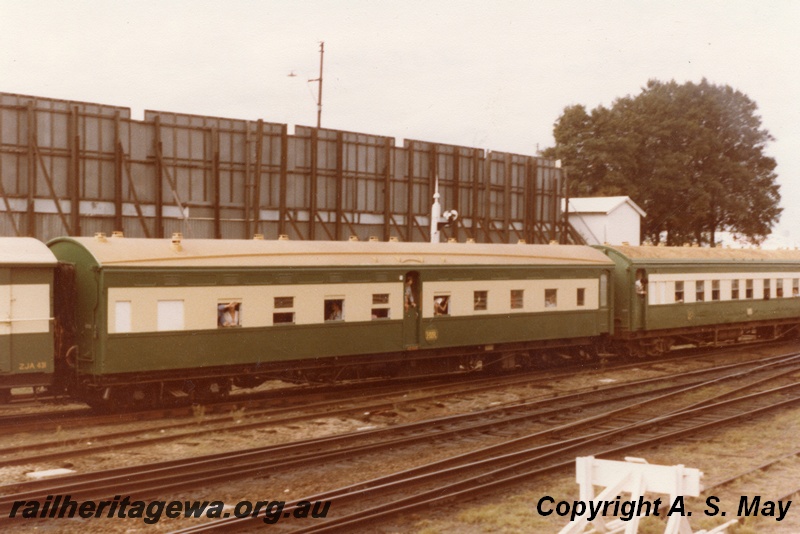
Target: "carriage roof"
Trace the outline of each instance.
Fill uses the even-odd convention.
[[[55,257],[45,244],[36,239],[28,237],[0,237],[0,265],[54,265],[58,262]]]
[[[613,264],[603,253],[590,247],[570,245],[553,245],[445,243],[440,244],[387,242],[257,240],[155,239],[112,237],[70,237],[54,239],[49,245],[66,244],[84,249],[92,256],[98,265],[110,267],[277,267],[282,266],[315,267],[327,266],[456,265],[586,265],[607,266]]]

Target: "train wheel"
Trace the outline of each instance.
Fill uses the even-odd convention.
[[[626,349],[628,356],[632,358],[643,359],[647,357],[648,353],[647,347],[646,347],[640,342],[632,341],[626,344]]]
[[[526,351],[518,354],[517,357],[517,364],[520,368],[525,370],[529,370],[534,368],[534,358],[530,352]]]
[[[771,340],[776,338],[777,336],[776,330],[778,329],[774,326],[763,326],[756,329],[757,338],[760,340]]]
[[[203,381],[199,383],[192,393],[194,402],[206,402],[220,399],[229,395],[231,388],[230,380],[224,379],[214,380]]]
[[[258,376],[247,375],[234,378],[234,384],[236,387],[249,389],[250,388],[255,388],[259,386],[265,382],[266,378]]]
[[[141,384],[143,385],[132,386],[123,390],[123,392],[127,398],[127,405],[130,409],[137,410],[147,410],[152,409],[159,404],[159,391],[156,384]]]
[[[663,346],[660,339],[655,339],[646,345],[647,356],[653,357],[657,357],[662,355],[664,351]]]
[[[94,410],[100,413],[115,413],[128,411],[153,409],[159,402],[158,389],[156,384],[142,384],[133,386],[111,387],[92,392],[84,400]]]
[[[598,353],[596,348],[589,346],[585,346],[583,347],[578,347],[574,348],[572,352],[574,357],[577,361],[586,362],[590,362],[598,360]]]
[[[482,358],[476,355],[469,355],[461,358],[460,369],[470,372],[475,371],[481,370],[483,367],[483,363]]]

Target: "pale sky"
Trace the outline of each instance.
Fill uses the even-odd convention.
[[[800,246],[800,148],[800,69],[795,65],[800,48],[800,2],[792,0],[660,1],[458,1],[426,0],[320,1],[170,0],[152,1],[70,0],[0,0],[0,91],[129,107],[134,118],[141,119],[145,109],[315,126],[317,84],[306,81],[319,75],[319,41],[325,41],[322,126],[343,130],[444,143],[531,155],[554,144],[551,128],[568,105],[609,106],[616,98],[638,94],[649,79],[699,82],[704,77],[716,85],[729,85],[755,100],[764,127],[777,139],[767,149],[777,161],[784,212],[771,243]]]

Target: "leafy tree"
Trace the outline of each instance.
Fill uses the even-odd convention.
[[[765,145],[774,138],[762,127],[756,104],[745,95],[727,86],[716,86],[703,79],[699,84],[650,81],[638,96],[617,99],[609,109],[601,106],[589,112],[581,105],[567,107],[554,125],[555,146],[544,151],[544,156],[562,159],[569,170],[571,196],[599,196],[628,195],[648,213],[643,223],[643,239],[655,244],[665,240],[669,246],[689,242],[714,246],[717,232],[728,231],[741,235],[747,242],[760,243],[768,234],[781,214],[779,187],[776,183],[776,161],[764,153]]]

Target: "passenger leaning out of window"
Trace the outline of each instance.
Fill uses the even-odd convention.
[[[239,325],[239,303],[235,302],[231,302],[227,304],[220,304],[218,307],[218,325],[221,327],[233,327]]]
[[[646,295],[647,291],[647,287],[648,281],[646,275],[639,273],[637,277],[635,284],[635,291],[637,295]]]

